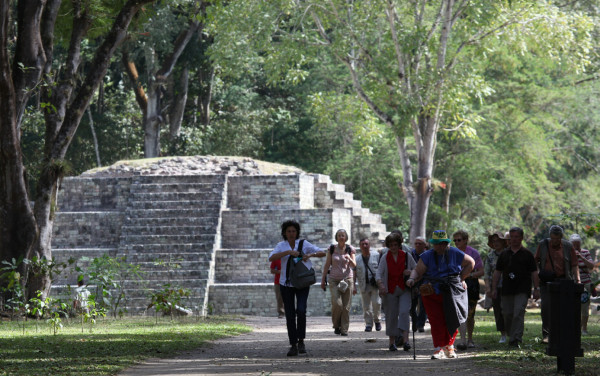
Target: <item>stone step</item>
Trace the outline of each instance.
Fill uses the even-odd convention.
[[[164,210],[168,209],[172,210],[193,209],[197,208],[200,209],[219,209],[221,206],[221,200],[209,200],[197,199],[195,200],[167,201],[131,201],[129,202],[131,210]]]
[[[132,185],[143,184],[171,184],[186,183],[217,184],[223,184],[228,176],[221,174],[216,174],[214,175],[145,175],[133,177]]]
[[[129,234],[121,236],[121,244],[138,244],[142,245],[153,244],[166,244],[171,245],[177,243],[213,243],[216,234],[180,235],[138,235]]]
[[[213,245],[212,241],[206,241],[204,242],[189,242],[185,243],[183,242],[167,244],[156,243],[140,244],[126,244],[119,247],[118,255],[124,255],[128,257],[137,254],[150,254],[154,255],[159,254],[199,253],[200,254],[212,252]]]
[[[141,266],[138,262],[134,265],[139,265],[141,274],[144,280],[153,283],[152,281],[159,281],[155,283],[163,281],[166,283],[172,280],[176,280],[183,281],[183,287],[186,287],[185,283],[190,283],[194,284],[194,280],[202,279],[206,280],[209,274],[208,265],[196,262],[196,268],[189,268],[175,269],[170,271],[156,268],[163,268],[160,266],[155,265],[152,263],[142,263]],[[194,264],[194,262],[185,262],[188,264]],[[124,286],[129,286],[128,284],[124,284]]]
[[[128,262],[136,264],[139,264],[147,262],[154,262],[158,261],[167,262],[179,262],[180,259],[184,262],[198,262],[207,264],[208,266],[213,256],[207,252],[202,253],[194,252],[196,253],[186,252],[162,253],[158,252],[152,253],[144,252],[146,253],[140,253],[128,254],[126,257]]]
[[[100,257],[106,254],[111,257],[115,257],[117,253],[118,249],[116,248],[56,248],[52,247],[52,255],[53,261],[62,262],[66,262],[69,258],[73,258],[77,260],[83,257],[93,258]]]
[[[217,226],[219,217],[217,216],[208,216],[206,217],[179,217],[157,218],[129,218],[126,226],[213,226]]]
[[[219,208],[190,208],[178,209],[174,208],[160,209],[128,209],[125,215],[129,218],[160,218],[183,217],[204,217],[219,216]]]
[[[212,234],[216,233],[216,227],[213,225],[187,226],[139,226],[127,225],[122,227],[122,236],[135,235],[189,235]]]
[[[148,201],[182,201],[189,202],[202,200],[203,201],[222,201],[222,192],[203,192],[199,193],[193,192],[194,193],[186,192],[175,192],[163,191],[165,192],[143,193],[137,193],[131,195],[128,201],[129,205],[137,205],[141,202]]]
[[[156,183],[148,183],[146,184],[137,184],[131,187],[131,194],[138,195],[144,193],[150,193],[148,194],[165,192],[184,193],[223,193],[223,183],[166,183],[162,184]]]
[[[175,286],[192,289],[195,288],[202,288],[206,286],[207,282],[206,278],[202,279],[198,278],[187,278],[175,277],[170,279],[166,278],[162,279],[148,279],[143,282],[136,280],[125,280],[123,283],[123,289],[127,291],[128,290],[149,289],[157,289],[161,288],[164,284],[170,284],[171,286]]]

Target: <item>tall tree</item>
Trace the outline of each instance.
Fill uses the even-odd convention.
[[[568,14],[548,1],[490,1],[445,0],[434,2],[423,0],[402,1],[396,0],[351,1],[345,0],[315,1],[279,1],[259,2],[241,0],[223,7],[215,23],[220,32],[216,33],[215,58],[227,62],[231,69],[243,68],[243,63],[234,63],[248,57],[255,58],[257,50],[264,55],[264,69],[272,75],[274,84],[283,79],[287,82],[305,79],[310,66],[320,63],[319,56],[326,55],[346,69],[356,97],[367,105],[374,115],[392,131],[402,169],[401,187],[410,211],[410,239],[424,234],[429,203],[434,184],[435,153],[441,124],[451,130],[464,129],[475,125],[469,105],[471,98],[482,98],[491,91],[472,61],[484,58],[487,48],[498,46],[497,39],[524,50],[530,46],[538,46],[541,52],[559,57],[579,68],[586,62],[590,23],[582,14]],[[246,14],[246,20],[240,20],[237,14]]]
[[[22,257],[41,260],[51,260],[51,239],[58,182],[64,171],[64,158],[76,130],[93,95],[105,74],[114,52],[125,37],[130,23],[144,5],[154,0],[136,0],[105,2],[99,5],[89,1],[75,0],[64,4],[59,0],[38,1],[34,0],[21,0],[17,1],[1,0],[0,5],[0,109],[0,132],[2,139],[0,146],[0,169],[3,177],[0,181],[0,230],[2,238],[0,245],[0,260]],[[45,139],[42,154],[43,163],[37,183],[35,197],[29,196],[24,177],[23,158],[20,142],[20,127],[29,99],[37,90],[41,90],[42,106],[45,122]],[[95,20],[105,25],[107,18],[97,18],[101,12],[112,12],[116,15],[101,43],[95,51],[91,64],[93,68],[80,77],[82,43]],[[63,61],[57,61],[58,54],[54,55],[55,33],[59,23],[58,15],[60,9],[70,15],[72,23],[67,26],[66,51]],[[38,290],[47,295],[51,282],[48,274],[41,272],[44,268],[29,272],[26,286],[30,297]],[[16,15],[9,5],[16,3]],[[16,32],[9,27],[16,24]],[[10,46],[15,39],[14,49]],[[30,201],[35,202],[32,209]]]

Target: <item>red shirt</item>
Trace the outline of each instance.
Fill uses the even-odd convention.
[[[270,268],[273,269],[281,271],[281,259],[279,259],[272,262],[271,263]],[[274,275],[274,283],[275,285],[279,285],[280,283],[280,273]]]
[[[386,255],[386,259],[388,270],[388,293],[393,294],[397,285],[404,291],[405,285],[403,275],[406,266],[405,263],[405,259],[406,255],[404,251],[399,251],[397,257],[397,261],[395,261],[393,255],[388,251]]]

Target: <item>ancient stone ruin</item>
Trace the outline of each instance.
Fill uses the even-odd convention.
[[[368,236],[376,248],[387,233],[379,215],[371,213],[341,185],[335,184],[325,175],[305,173],[292,167],[271,164],[246,158],[220,157],[176,157],[144,162],[118,163],[109,168],[87,172],[77,177],[64,178],[60,187],[52,248],[54,260],[63,261],[71,257],[80,260],[105,255],[125,257],[129,263],[139,265],[144,274],[145,284],[128,279],[124,283],[127,310],[132,313],[144,313],[149,303],[149,292],[168,282],[189,289],[193,294],[184,304],[200,313],[276,315],[272,275],[269,270],[268,254],[281,239],[280,226],[285,219],[296,219],[302,226],[302,237],[323,248],[333,243],[334,232],[343,227],[350,235],[352,244],[356,245],[360,237]],[[318,285],[314,285],[309,298],[308,309],[310,315],[323,315],[330,312],[329,292],[323,292]],[[73,273],[54,283],[55,295],[64,290],[66,285],[76,286],[77,278]],[[360,298],[357,294],[353,300],[354,311],[360,311]],[[319,280],[324,258],[315,262]]]

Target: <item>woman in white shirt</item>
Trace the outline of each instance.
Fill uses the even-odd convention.
[[[300,231],[300,227],[299,223],[293,220],[288,220],[283,223],[281,227],[281,233],[284,241],[278,243],[275,248],[270,254],[269,261],[281,260],[280,289],[284,304],[288,336],[291,347],[286,356],[294,356],[307,353],[304,342],[306,331],[306,309],[310,286],[302,289],[298,289],[292,286],[287,273],[287,267],[290,256],[299,260],[290,260],[293,262],[303,262],[307,268],[311,268],[312,264],[310,260],[311,257],[324,257],[325,253],[319,248],[304,240],[302,250],[302,256],[298,250]]]

